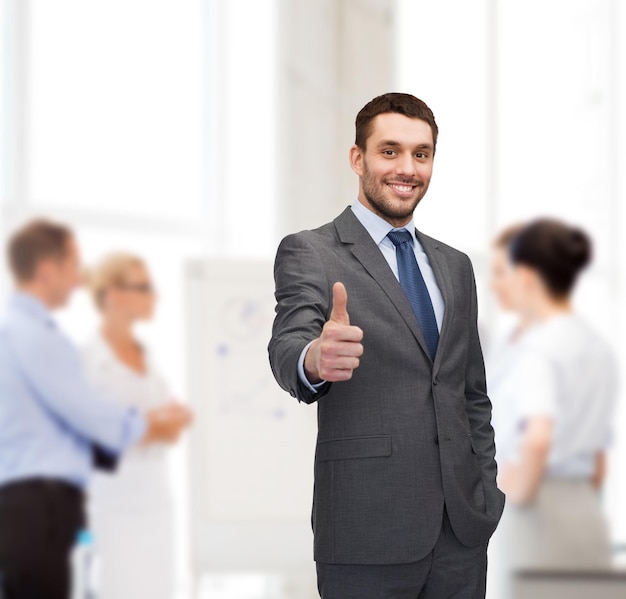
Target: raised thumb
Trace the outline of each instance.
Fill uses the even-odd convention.
[[[350,321],[347,309],[347,292],[344,284],[340,282],[336,282],[333,286],[333,306],[330,318],[333,321],[343,325],[350,325]]]

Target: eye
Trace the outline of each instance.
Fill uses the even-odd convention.
[[[395,151],[393,150],[383,150],[383,154],[390,157],[395,155]]]
[[[415,157],[422,160],[427,158],[428,156],[427,154],[422,152],[419,152],[415,154]]]

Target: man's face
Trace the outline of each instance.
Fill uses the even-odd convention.
[[[68,301],[72,292],[80,283],[80,257],[78,247],[76,241],[71,237],[67,243],[66,255],[60,259],[52,259],[46,262],[44,266],[44,275],[47,282],[47,286],[49,294],[50,306],[56,308],[64,306]]]
[[[425,121],[395,113],[385,113],[377,116],[372,123],[372,131],[366,142],[366,150],[353,146],[350,152],[351,167],[360,177],[359,199],[367,207],[395,227],[402,227],[410,221],[417,205],[426,193],[432,176],[434,149],[432,130]]]

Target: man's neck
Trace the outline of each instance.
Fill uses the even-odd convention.
[[[33,283],[18,283],[17,289],[20,293],[32,296],[44,305],[48,310],[52,311],[56,309],[56,305],[41,286]]]
[[[405,228],[411,223],[413,219],[413,215],[403,219],[391,219],[377,211],[366,199],[362,199],[360,194],[357,199],[358,203],[362,205],[362,207],[366,209],[373,214],[380,218],[386,222],[395,229]]]

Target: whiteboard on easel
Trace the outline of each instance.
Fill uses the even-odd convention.
[[[306,548],[304,559],[310,560],[310,515],[313,484],[313,463],[316,429],[316,407],[301,404],[279,388],[271,373],[267,351],[274,314],[274,288],[271,262],[209,261],[190,262],[186,276],[188,357],[190,402],[195,412],[195,420],[190,442],[192,517],[191,527],[197,562],[209,563],[224,559],[224,545],[232,531],[231,542],[250,545],[252,539],[241,541],[248,534],[257,534],[256,543],[280,542],[281,529],[291,539],[292,547],[280,548],[265,547],[265,553],[277,562],[294,560],[293,535],[305,535],[296,545]],[[206,535],[219,535],[222,543],[219,557],[213,554],[217,549]],[[250,562],[240,551],[239,557],[233,553],[231,561]]]

